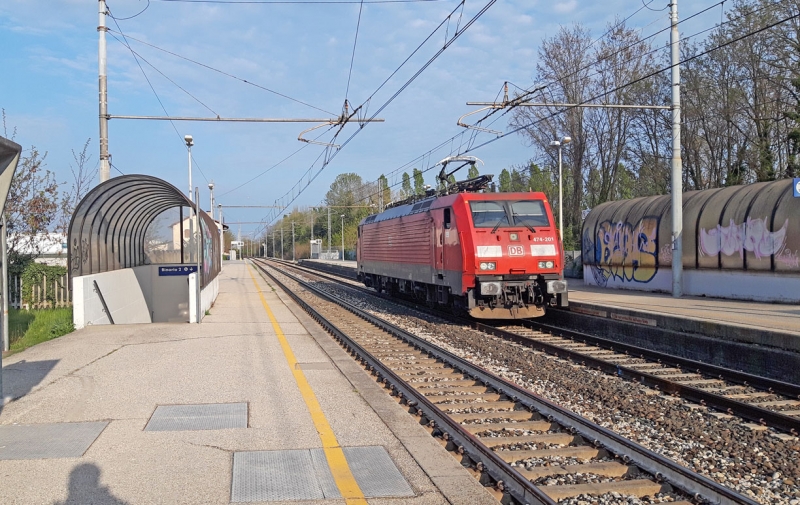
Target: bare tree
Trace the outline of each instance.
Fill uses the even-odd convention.
[[[96,170],[91,171],[87,166],[91,159],[91,155],[87,153],[91,138],[88,138],[81,151],[77,153],[72,149],[72,153],[75,165],[70,164],[70,169],[73,179],[68,190],[62,191],[60,203],[60,213],[58,220],[57,229],[62,233],[67,234],[70,221],[75,209],[91,187],[91,182],[94,178],[96,174]]]
[[[8,255],[10,264],[18,264],[40,255],[43,245],[38,234],[46,233],[57,216],[58,208],[58,186],[53,173],[45,168],[47,153],[41,154],[35,146],[23,151],[10,187],[5,207],[5,212],[7,223]],[[5,109],[2,110],[4,136],[13,140],[16,135],[16,128],[13,129],[9,138]]]

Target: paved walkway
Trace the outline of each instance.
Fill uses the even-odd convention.
[[[490,503],[494,501],[423,428],[385,393],[332,339],[242,262],[226,263],[221,276],[219,298],[201,325],[163,324],[89,327],[6,358],[3,371],[6,401],[0,414],[0,504],[79,503],[222,503],[263,499],[293,503],[364,503],[363,496],[371,503]],[[389,482],[375,475],[375,467],[391,470],[401,476]],[[297,493],[309,491],[306,501],[297,502]],[[381,498],[381,493],[405,498]]]
[[[793,305],[689,296],[674,299],[670,294],[643,292],[630,290],[606,289],[593,286],[584,286],[581,280],[569,279],[569,302],[580,302],[597,306],[619,308],[640,311],[646,313],[693,319],[726,325],[737,325],[757,328],[766,331],[779,331],[800,337],[800,306]]]

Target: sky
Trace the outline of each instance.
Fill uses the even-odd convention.
[[[575,0],[498,0],[465,28],[492,0],[447,0],[334,3],[268,0],[228,4],[186,0],[109,0],[108,35],[108,110],[111,115],[321,119],[337,118],[346,99],[372,116],[382,105],[389,103],[377,116],[384,123],[345,124],[335,143],[350,141],[339,150],[298,142],[298,134],[317,123],[221,123],[111,119],[109,123],[109,149],[114,167],[110,175],[142,173],[161,177],[182,190],[189,190],[185,134],[193,135],[193,185],[199,187],[204,208],[209,207],[208,183],[214,181],[216,202],[223,205],[272,205],[294,199],[289,208],[319,205],[337,175],[353,171],[369,182],[386,173],[390,184],[399,184],[402,172],[426,168],[461,149],[471,133],[456,125],[458,117],[476,109],[465,102],[496,100],[505,80],[522,89],[535,85],[540,41],[572,23],[584,24],[598,38],[615,19],[630,18],[626,23],[647,35],[669,26],[667,0],[583,2]],[[0,4],[0,60],[0,108],[5,110],[7,131],[25,148],[47,152],[47,166],[60,182],[69,183],[74,156],[89,139],[90,171],[98,168],[98,3],[93,0],[3,0]],[[514,133],[469,153],[484,161],[481,172],[499,174],[502,169],[526,163],[535,154],[522,136]],[[244,235],[255,230],[266,216],[280,217],[268,209],[226,209],[225,220]],[[694,33],[720,22],[724,7],[718,6],[680,26],[682,34]],[[679,8],[681,20],[718,3],[710,0],[698,0]],[[323,126],[305,137],[325,142],[332,142],[333,132]],[[399,90],[449,42],[448,46],[404,90]],[[478,145],[497,136],[481,132],[474,140]],[[491,128],[508,132],[507,115]],[[662,46],[669,40],[667,31],[653,41]],[[320,171],[325,156],[336,152],[332,160]],[[434,169],[426,173],[426,182],[433,185]],[[464,132],[438,150],[431,149]],[[455,41],[452,34],[465,29]]]

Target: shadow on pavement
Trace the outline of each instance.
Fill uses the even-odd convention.
[[[2,369],[3,379],[2,383],[3,387],[0,397],[0,414],[2,411],[4,402],[3,399],[9,399],[6,401],[13,401],[26,395],[44,379],[51,370],[55,367],[59,360],[27,361],[23,360],[16,363],[5,366]]]
[[[55,502],[56,505],[83,505],[87,504],[98,505],[128,505],[125,501],[117,498],[110,492],[108,488],[100,485],[100,479],[101,471],[95,464],[85,463],[74,468],[70,474],[69,481],[69,493],[67,499],[62,502]]]

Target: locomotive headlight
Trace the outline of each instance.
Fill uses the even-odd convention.
[[[517,233],[511,233],[509,236],[510,240],[513,241],[518,241],[519,239],[519,237]]]
[[[496,262],[481,262],[479,266],[480,270],[495,270],[496,266]]]
[[[551,259],[547,261],[539,261],[537,266],[541,269],[550,269],[554,267],[554,263]]]

